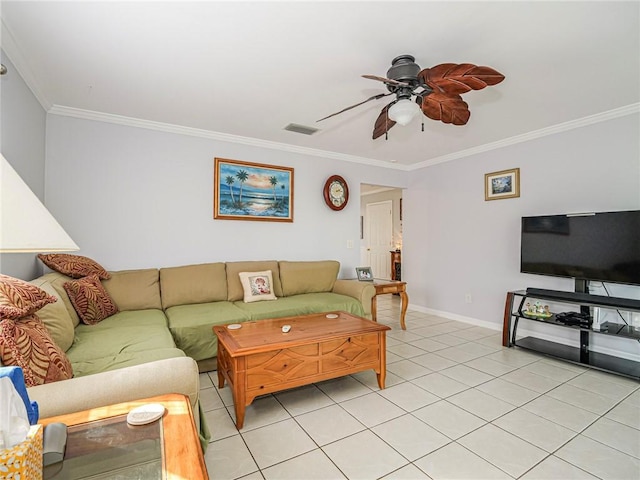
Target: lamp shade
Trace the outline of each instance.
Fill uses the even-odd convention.
[[[0,171],[0,252],[19,253],[59,252],[80,250],[77,244],[73,241],[2,155]]]
[[[407,99],[402,99],[391,106],[388,111],[389,120],[390,119],[403,126],[411,122],[420,111],[420,108],[418,104]]]

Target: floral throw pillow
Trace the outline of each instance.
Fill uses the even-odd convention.
[[[118,312],[118,308],[102,285],[100,279],[97,275],[90,275],[84,278],[64,283],[63,286],[68,295],[71,302],[83,323],[90,325],[96,324],[108,317]]]
[[[73,374],[72,366],[63,350],[55,344],[43,322],[34,314],[16,320],[6,319],[0,321],[0,358],[4,365],[21,367],[25,378],[25,383],[28,387],[71,378]]]
[[[266,300],[276,300],[275,294],[273,292],[273,283],[271,270],[256,272],[240,272],[239,275],[244,293],[244,302],[247,303]]]
[[[5,275],[0,274],[0,318],[17,319],[34,313],[46,305],[57,301],[57,299],[36,286],[15,278]]]
[[[109,279],[110,275],[99,263],[87,257],[78,255],[66,254],[39,254],[38,257],[46,266],[53,270],[73,278],[81,278],[90,275],[95,274],[101,279]]]

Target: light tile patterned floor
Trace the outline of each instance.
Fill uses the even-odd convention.
[[[370,371],[258,398],[247,409],[243,431],[235,429],[232,397],[228,388],[217,389],[217,373],[201,374],[201,400],[214,437],[204,457],[211,479],[465,479],[640,479],[640,382],[631,379],[570,364],[522,350],[502,348],[500,332],[412,311],[407,314],[407,332],[399,329],[399,297],[388,295],[378,298],[379,321],[389,325],[386,388],[379,391],[374,373]]]

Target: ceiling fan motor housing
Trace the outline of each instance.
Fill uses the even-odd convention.
[[[415,58],[410,55],[402,55],[393,59],[391,68],[387,72],[387,78],[408,83],[417,83],[417,76],[420,71],[420,67],[415,62]]]

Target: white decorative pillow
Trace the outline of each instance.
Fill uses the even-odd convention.
[[[244,292],[244,302],[247,303],[266,300],[276,300],[275,294],[273,292],[273,286],[272,273],[271,269],[266,271],[254,272],[240,272],[239,275]]]

